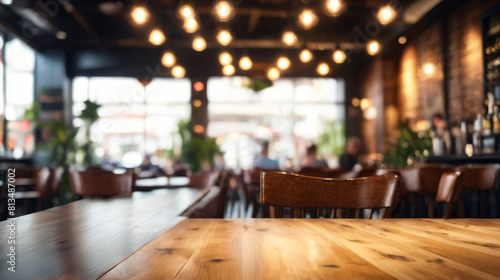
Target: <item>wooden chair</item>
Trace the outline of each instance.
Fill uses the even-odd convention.
[[[80,171],[72,169],[70,172],[70,182],[71,188],[74,194],[77,195],[92,197],[130,196],[132,194],[134,185],[133,178],[134,178],[133,171],[127,171],[122,174],[116,174],[110,171],[106,170],[93,169],[93,170]]]
[[[352,209],[356,210],[356,217],[359,217],[360,209],[369,209],[368,218],[372,218],[372,209],[385,209],[383,218],[390,217],[391,209],[395,206],[397,198],[397,193],[399,186],[399,180],[397,175],[388,175],[349,179],[336,179],[312,177],[281,172],[262,172],[261,177],[261,185],[260,200],[262,204],[271,206],[271,217],[283,217],[282,207],[291,207],[293,211],[293,217],[304,217],[304,209],[321,209],[323,208],[332,209],[332,217],[341,217],[343,212],[338,209]]]
[[[189,181],[186,187],[205,189],[205,188],[209,188],[214,185],[216,178],[217,180],[218,173],[216,172],[201,172],[197,173],[192,173],[189,177]]]
[[[45,168],[38,169],[34,175],[35,186],[34,190],[30,191],[17,191],[15,195],[16,202],[24,202],[24,205],[28,213],[29,213],[41,210],[45,207],[50,196],[51,192],[49,185],[50,173],[51,173],[49,169],[45,167]],[[33,208],[33,204],[35,205]]]
[[[489,165],[471,165],[458,167],[455,169],[463,174],[462,197],[460,201],[460,216],[465,217],[463,195],[468,193],[475,192],[478,194],[480,213],[481,217],[487,217],[487,203],[484,202],[488,199],[487,194],[496,188],[499,179],[500,165],[498,164],[493,164]]]
[[[443,218],[451,218],[453,215],[454,207],[459,195],[462,184],[462,178],[463,176],[461,172],[456,171],[454,172],[447,172],[442,175],[440,179],[438,190],[436,195],[435,202],[440,203],[446,203],[449,205],[443,215]],[[434,218],[434,213],[429,211],[429,218]]]
[[[298,173],[298,174],[308,176],[314,177],[329,178],[338,178],[344,174],[350,172],[340,168],[333,169],[329,168],[315,167],[302,167]]]
[[[217,212],[217,218],[223,218],[224,216],[224,211],[226,203],[228,192],[229,191],[231,178],[235,177],[234,176],[234,173],[230,170],[224,170],[220,171],[219,175],[215,183],[220,189]]]

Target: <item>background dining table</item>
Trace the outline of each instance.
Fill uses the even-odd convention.
[[[327,279],[488,279],[500,277],[500,220],[396,219],[373,220],[315,219],[237,219],[233,220],[199,219],[185,219],[136,252],[105,274],[102,279]]]

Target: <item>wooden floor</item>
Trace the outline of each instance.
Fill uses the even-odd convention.
[[[492,279],[500,277],[500,220],[430,220],[408,219],[366,220],[329,220],[260,219],[214,220],[186,219],[132,255],[106,274],[100,279],[313,279]]]
[[[0,279],[52,279],[56,278],[77,279],[96,279],[128,256],[183,219],[183,217],[178,217],[182,212],[205,194],[206,190],[184,188],[176,189],[155,190],[150,192],[135,192],[131,198],[99,199],[85,199],[62,206],[20,217],[16,221],[16,273],[14,274],[7,270],[6,255],[10,246],[7,242],[9,232],[7,227],[8,221],[0,222],[0,251],[2,255],[0,266]]]

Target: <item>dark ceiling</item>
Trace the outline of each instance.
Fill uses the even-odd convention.
[[[343,49],[362,48],[367,38],[376,38],[382,40],[395,37],[411,24],[403,18],[406,12],[421,9],[425,2],[440,2],[435,0],[345,0],[348,7],[344,13],[337,17],[331,17],[323,13],[325,0],[294,0],[290,1],[280,0],[233,0],[236,10],[236,16],[229,23],[218,23],[211,12],[215,1],[192,1],[201,23],[201,28],[197,33],[205,36],[209,48],[221,48],[215,39],[215,32],[222,27],[228,27],[233,34],[234,39],[228,48],[262,48],[277,49],[286,47],[280,40],[283,32],[286,28],[293,28],[301,41],[294,48],[303,47],[306,43],[310,49],[334,49],[339,42]],[[28,44],[37,49],[55,48],[76,49],[89,47],[112,48],[118,47],[133,48],[190,48],[193,35],[183,31],[181,21],[175,12],[181,1],[171,0],[150,0],[146,2],[152,14],[152,19],[149,25],[139,28],[132,24],[129,17],[129,12],[135,1],[95,0],[14,0],[11,5],[0,5],[0,23],[4,28],[25,40]],[[319,17],[319,24],[307,31],[298,28],[296,24],[297,15],[304,6],[314,9]],[[391,24],[383,26],[376,21],[375,14],[380,7],[389,3],[398,11],[398,18]],[[160,26],[168,39],[163,46],[153,46],[148,41],[149,32],[155,26]],[[56,31],[63,31],[67,33],[67,38],[60,40],[56,38]]]

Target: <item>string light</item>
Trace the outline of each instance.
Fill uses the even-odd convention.
[[[294,32],[290,31],[287,31],[283,33],[282,41],[287,45],[290,46],[294,45],[297,41],[297,37]]]
[[[171,67],[172,66],[176,63],[176,59],[175,55],[171,52],[165,52],[162,57],[162,64],[167,67]]]
[[[329,66],[325,63],[320,63],[317,68],[318,75],[319,74],[323,76],[328,74],[329,72]]]
[[[312,60],[313,56],[311,52],[307,49],[303,49],[305,50],[302,50],[299,56],[300,60],[304,63],[307,63]]]
[[[279,78],[280,77],[280,73],[278,69],[273,67],[268,70],[267,77],[271,80],[275,80]]]
[[[227,65],[232,63],[232,56],[227,52],[222,52],[219,56],[219,61],[221,65]]]
[[[132,10],[130,14],[132,19],[135,24],[140,25],[144,25],[149,19],[150,15],[147,9],[143,6],[135,6]]]
[[[318,21],[318,18],[316,14],[312,10],[308,9],[304,9],[299,15],[298,17],[299,21],[299,25],[304,29],[308,30],[316,25]]]
[[[222,22],[226,22],[230,20],[234,17],[234,9],[233,5],[230,1],[222,0],[217,2],[217,3],[214,7],[214,14],[217,19]]]
[[[225,65],[223,68],[223,74],[226,76],[230,76],[234,74],[235,73],[235,69],[234,66],[233,66],[229,64],[230,65]]]
[[[227,30],[222,30],[218,33],[217,38],[218,41],[221,45],[226,46],[230,44],[232,40],[232,36],[230,32]]]
[[[373,56],[379,53],[381,48],[379,42],[374,40],[372,41],[370,41],[367,45],[367,50],[368,54]]]
[[[286,57],[283,56],[279,58],[277,62],[277,65],[279,69],[284,70],[288,69],[290,66],[290,60]]]
[[[333,59],[335,63],[339,64],[343,63],[346,59],[346,55],[345,52],[339,49],[340,50],[336,50],[333,54]]]
[[[156,28],[152,30],[149,36],[149,42],[153,44],[154,45],[160,45],[164,43],[166,39],[163,33],[160,29]]]
[[[204,38],[200,36],[196,36],[193,41],[192,44],[192,48],[197,51],[200,52],[204,50],[205,50],[206,46],[206,42]]]
[[[251,60],[248,56],[245,56],[241,58],[239,62],[239,67],[243,70],[247,70],[251,69],[253,64]]]
[[[174,66],[171,72],[173,77],[178,78],[183,78],[185,75],[185,69],[181,66]]]
[[[182,18],[187,19],[193,18],[195,16],[195,12],[193,7],[187,3],[179,8],[179,13]]]
[[[380,23],[384,25],[388,24],[393,21],[396,15],[396,11],[389,5],[383,7],[381,7],[377,14],[377,16],[379,20]]]
[[[325,5],[327,14],[328,14],[335,17],[338,16],[344,12],[346,8],[346,6],[343,2],[342,0],[326,0],[326,1]]]
[[[183,30],[187,32],[188,33],[193,33],[197,30],[199,26],[197,20],[194,18],[188,18],[190,19],[185,19],[184,22],[183,27],[182,25]]]

